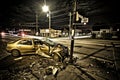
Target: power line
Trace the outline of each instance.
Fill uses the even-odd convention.
[[[61,17],[66,15],[67,17],[68,13],[64,13],[59,15],[53,16],[51,17],[54,18]]]

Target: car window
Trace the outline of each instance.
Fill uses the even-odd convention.
[[[18,43],[18,44],[27,45],[32,45],[32,40],[23,40]]]
[[[10,43],[16,43],[14,42],[21,40],[19,39],[15,39],[9,42]]]
[[[34,44],[36,45],[40,45],[38,44],[42,45],[43,43],[43,41],[36,39],[34,39]]]
[[[55,42],[54,42],[49,39],[45,39],[45,42],[50,45],[53,46],[55,45]]]

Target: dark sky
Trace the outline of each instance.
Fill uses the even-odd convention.
[[[44,25],[47,20],[45,17],[45,15],[42,11],[41,8],[44,2],[44,0],[0,0],[0,26],[8,26],[14,23],[29,22],[35,22],[35,13],[38,12],[39,14],[39,23],[42,25]],[[120,15],[119,9],[120,5],[117,0],[84,0],[77,0],[77,7],[80,14],[85,16],[89,18],[89,23],[119,23],[120,19],[119,13]],[[50,10],[53,12],[52,17],[52,25],[57,25],[61,26],[67,24],[69,19],[68,14],[72,5],[71,6],[72,0],[46,0],[47,4],[50,6]]]

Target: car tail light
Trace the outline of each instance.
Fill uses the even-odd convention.
[[[21,33],[21,36],[24,37],[25,35],[25,33]]]

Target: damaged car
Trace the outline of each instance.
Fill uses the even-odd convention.
[[[40,39],[32,38],[20,38],[20,39],[13,41],[12,41],[8,43],[7,44],[7,48],[6,46],[7,51],[11,53],[12,56],[19,56],[29,54],[37,54],[45,57],[52,58],[58,61],[62,61],[67,57],[69,56],[69,51],[68,47],[65,46],[61,44],[53,42],[53,41],[47,38]]]

